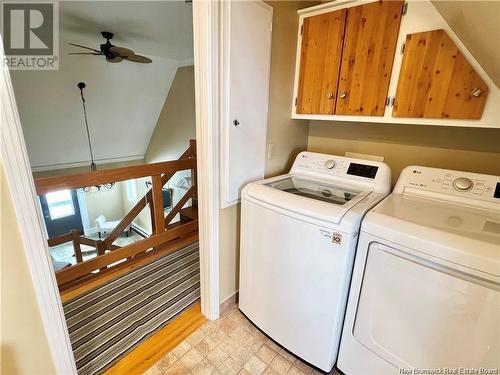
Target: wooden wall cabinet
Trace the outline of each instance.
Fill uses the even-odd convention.
[[[338,80],[347,11],[346,8],[338,11],[321,14],[304,19],[302,27],[302,41],[300,67],[299,88],[297,100],[297,112],[304,114],[333,114],[335,110],[335,103],[337,95]]]
[[[488,93],[488,87],[444,30],[435,30],[424,32],[406,35],[403,60],[399,76],[393,112],[393,117],[439,118],[454,119],[480,119],[483,111]]]
[[[500,128],[500,90],[491,80],[429,0],[362,0],[337,0],[298,11],[299,23],[292,117],[298,119],[372,122],[382,123],[487,127]]]
[[[348,9],[348,12],[338,89],[339,93],[335,113],[342,115],[382,116],[384,112],[393,63],[403,7],[403,1],[381,1],[353,7]]]
[[[376,116],[383,116],[403,5],[403,1],[379,1],[317,15],[305,18],[301,27],[302,38],[296,112],[302,114],[336,114],[345,115],[350,114]]]

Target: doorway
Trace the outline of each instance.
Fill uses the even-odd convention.
[[[78,230],[79,235],[84,233],[83,224],[80,211],[80,207],[76,190],[62,190],[48,193],[39,197],[43,215],[43,217],[49,239],[69,232],[74,229]]]
[[[2,157],[18,220],[28,262],[33,278],[41,315],[57,373],[76,373],[76,368],[64,317],[52,271],[52,266],[43,229],[34,185],[27,152],[9,73],[8,69],[1,69],[0,74],[0,92],[2,97],[3,119],[0,135],[2,142]],[[200,199],[200,248],[202,303],[202,310],[207,317],[214,319],[218,317],[219,304],[218,291],[219,284],[218,275],[218,161],[217,132],[218,102],[215,95],[217,83],[216,66],[217,55],[215,47],[217,40],[218,4],[210,2],[193,2],[195,52],[195,60],[198,64],[195,70],[196,82],[196,125],[199,142],[198,151],[199,156],[198,161],[199,180],[203,180],[204,184],[198,188]],[[0,56],[4,56],[3,46],[0,40]]]

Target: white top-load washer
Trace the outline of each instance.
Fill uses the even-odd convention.
[[[323,370],[330,371],[336,360],[352,268],[360,224],[364,214],[390,192],[390,168],[383,163],[308,152],[302,152],[297,157],[289,174],[249,184],[242,190],[239,308],[254,323],[273,339],[298,356]]]
[[[479,374],[498,373],[500,366],[500,177],[423,167],[408,167],[402,173],[393,193],[367,214],[363,222],[356,257],[337,366],[347,375],[362,374]],[[427,370],[435,372],[414,372]]]

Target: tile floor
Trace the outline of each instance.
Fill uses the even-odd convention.
[[[228,375],[286,375],[324,374],[318,370],[305,363],[272,341],[250,322],[237,308],[233,307],[222,317],[214,322],[208,321],[148,370],[145,375],[173,374]],[[334,369],[330,374],[341,374]]]

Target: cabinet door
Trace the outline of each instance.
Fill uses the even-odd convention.
[[[296,113],[303,114],[334,114],[336,96],[344,30],[347,9],[305,18],[302,27],[302,37],[300,67]]]
[[[488,92],[488,88],[484,82],[474,70],[443,29],[432,31],[410,34],[406,38],[404,54],[399,79],[393,113],[393,117],[438,118],[461,119],[480,119]]]
[[[403,1],[380,1],[349,8],[348,12],[338,90],[335,114],[345,115],[383,116],[385,109],[385,105],[397,41],[402,11]]]
[[[228,71],[224,81],[227,85],[224,90],[225,105],[227,109],[224,114],[223,132],[221,139],[222,158],[221,163],[221,203],[224,208],[239,203],[241,189],[249,182],[263,179],[265,170],[269,91],[273,11],[272,7],[261,1],[224,1],[224,7],[228,10],[229,22],[229,38],[224,41],[224,48],[229,51]]]

